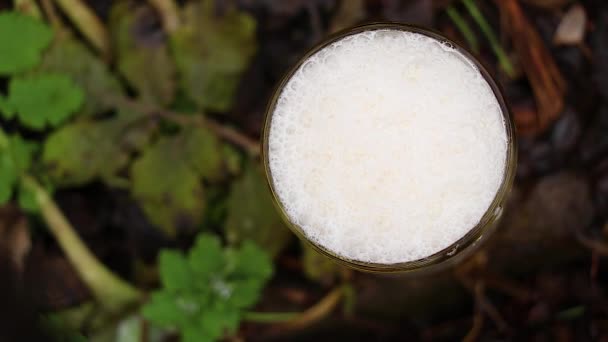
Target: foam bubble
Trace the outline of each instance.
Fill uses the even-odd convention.
[[[507,140],[505,125],[499,104],[491,89],[474,64],[453,48],[423,35],[395,30],[376,30],[351,35],[324,48],[309,58],[290,79],[281,93],[271,118],[269,136],[269,163],[275,190],[291,221],[300,226],[309,239],[343,257],[360,261],[388,264],[422,259],[450,246],[477,224],[495,197],[503,177],[506,162]]]

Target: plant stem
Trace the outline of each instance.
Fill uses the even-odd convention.
[[[247,321],[259,323],[273,323],[290,321],[297,317],[301,313],[297,312],[246,312],[243,319]]]
[[[474,53],[479,53],[479,43],[476,36],[466,21],[458,12],[454,7],[450,5],[446,8],[446,12],[449,17],[457,28],[461,33],[467,42],[469,46]]]
[[[462,0],[467,10],[471,16],[476,22],[485,36],[488,40],[492,49],[496,56],[501,67],[506,74],[512,79],[515,75],[515,70],[509,58],[501,46],[491,27],[473,0]]]
[[[259,323],[278,323],[283,322],[283,330],[293,330],[303,328],[320,320],[330,314],[333,309],[339,304],[341,299],[344,295],[348,285],[344,285],[335,288],[331,291],[317,303],[305,311],[301,313],[290,312],[280,313],[273,312],[269,313],[259,312],[247,312],[244,317],[244,320]]]
[[[161,17],[164,29],[167,34],[171,34],[173,32],[179,27],[180,23],[178,7],[174,0],[148,0],[152,6],[156,9]]]
[[[113,273],[94,256],[77,234],[74,229],[49,195],[47,191],[43,188],[31,176],[23,176],[22,180],[25,186],[33,192],[43,217],[55,238],[83,281],[89,288],[94,296],[101,306],[111,312],[117,312],[139,301],[142,297],[139,291]]]
[[[244,134],[233,128],[222,124],[210,118],[206,117],[202,113],[198,113],[191,115],[187,115],[175,112],[124,97],[118,98],[108,98],[107,101],[117,107],[125,107],[134,111],[147,114],[165,119],[181,126],[201,125],[209,129],[219,137],[241,148],[251,156],[255,158],[259,156],[260,152],[260,146],[258,141],[250,138]]]
[[[75,25],[95,48],[102,54],[105,59],[109,59],[111,54],[109,36],[105,27],[103,24],[90,8],[89,8],[80,0],[55,0],[55,1],[65,14],[72,20]]]
[[[302,328],[310,325],[320,320],[330,314],[331,312],[339,303],[344,294],[345,286],[338,286],[330,292],[316,304],[308,309],[292,320],[285,323],[285,328],[289,330],[301,329]]]
[[[14,0],[14,6],[16,10],[22,13],[38,19],[42,17],[40,9],[35,0]]]

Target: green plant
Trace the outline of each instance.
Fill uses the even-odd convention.
[[[463,3],[466,10],[478,26],[482,33],[488,41],[493,52],[497,58],[500,67],[508,77],[513,78],[515,77],[515,69],[509,57],[502,47],[492,28],[476,4],[474,0],[462,0]],[[473,31],[470,27],[467,22],[452,5],[446,6],[446,12],[463,36],[474,53],[479,53],[479,43]]]
[[[204,341],[215,340],[227,333],[234,333],[247,310],[257,302],[264,286],[273,273],[271,259],[265,251],[249,241],[244,242],[240,248],[229,247],[224,249],[217,237],[209,234],[201,234],[187,256],[175,250],[163,250],[159,258],[159,271],[163,288],[151,294],[150,302],[143,307],[143,316],[155,323],[165,327],[178,328],[184,341]]]
[[[170,238],[204,229],[221,230],[229,246],[222,247],[217,236],[202,233],[187,256],[176,250],[165,250],[160,254],[159,265],[162,289],[153,293],[141,312],[151,321],[161,326],[178,328],[185,340],[214,340],[236,331],[242,320],[264,323],[286,322],[295,326],[306,325],[327,315],[348,292],[341,287],[334,288],[319,303],[303,313],[250,312],[272,274],[272,259],[292,238],[273,208],[263,175],[256,159],[260,149],[257,142],[214,120],[202,110],[212,110],[217,115],[231,108],[240,78],[256,51],[255,19],[231,6],[223,16],[215,15],[212,0],[195,1],[181,8],[168,0],[153,1],[156,7],[180,13],[164,13],[167,39],[151,43],[137,34],[142,27],[147,27],[151,9],[143,4],[120,2],[113,5],[107,31],[102,22],[85,20],[93,14],[80,0],[59,1],[60,6],[98,54],[78,39],[54,12],[51,2],[43,1],[44,16],[52,25],[52,29],[45,24],[35,1],[20,0],[23,13],[0,11],[0,82],[7,85],[0,94],[0,204],[13,201],[31,215],[40,216],[93,297],[84,322],[94,315],[91,330],[81,329],[87,335],[117,324],[120,318],[134,313],[147,297],[144,292],[112,272],[91,251],[54,201],[53,191],[81,186],[96,181],[128,192],[143,210],[150,222]]]
[[[84,98],[82,90],[67,75],[43,72],[33,74],[31,70],[41,59],[40,55],[49,44],[52,33],[50,29],[35,19],[15,13],[0,13],[0,32],[25,32],[21,44],[14,43],[8,34],[0,34],[0,41],[7,43],[10,48],[0,58],[0,69],[3,74],[11,75],[8,96],[2,96],[1,114],[7,119],[18,118],[23,125],[33,130],[43,130],[48,126],[54,127],[59,125],[75,113],[82,105]],[[52,200],[47,190],[39,184],[46,178],[36,170],[38,151],[37,144],[23,139],[17,134],[8,135],[0,129],[0,205],[10,200],[13,194],[18,191],[19,195],[18,203],[25,209],[29,211],[39,210],[47,222],[50,229],[83,279],[91,289],[96,298],[111,311],[118,310],[138,300],[139,292],[107,269],[87,248]]]

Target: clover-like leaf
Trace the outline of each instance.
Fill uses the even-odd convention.
[[[229,299],[230,303],[236,307],[241,308],[246,308],[251,306],[256,303],[259,298],[261,294],[262,286],[263,282],[261,282],[257,279],[248,279],[244,280],[235,281],[233,288],[233,292]]]
[[[224,258],[221,243],[217,237],[207,234],[202,234],[197,239],[194,246],[190,252],[189,257],[189,262],[192,269],[203,277],[210,275],[217,275],[222,273],[224,266]]]
[[[228,333],[233,333],[238,327],[244,312],[258,301],[264,286],[272,273],[272,264],[270,258],[264,251],[251,242],[245,242],[241,248],[222,248],[219,238],[207,233],[201,233],[188,254],[188,261],[186,265],[183,253],[175,251],[165,251],[161,253],[160,265],[163,288],[153,293],[151,299],[144,307],[142,311],[145,317],[155,324],[165,327],[174,327],[179,330],[183,341],[213,341],[221,338]],[[185,286],[186,279],[196,286]]]
[[[174,293],[162,291],[158,291],[153,293],[152,294],[150,300],[142,309],[142,314],[149,320],[162,327],[171,327],[180,326],[182,322],[186,322],[190,319],[188,310],[184,310],[185,303]]]
[[[33,129],[42,129],[48,124],[52,126],[57,126],[76,112],[81,106],[84,99],[84,95],[82,91],[69,77],[59,74],[42,74],[25,78],[12,78],[9,84],[9,101],[16,111],[21,122]]]
[[[162,283],[165,288],[169,290],[176,290],[189,289],[192,285],[194,280],[191,273],[188,261],[182,253],[171,250],[165,250],[161,252],[159,259],[159,270]]]
[[[201,331],[203,331],[209,336],[216,337],[220,337],[224,334],[224,330],[233,330],[234,322],[236,316],[236,321],[239,322],[238,314],[238,310],[234,309],[226,309],[212,308],[209,310],[205,310],[205,312],[201,315],[200,319]]]
[[[189,2],[183,9],[183,24],[171,36],[172,49],[177,67],[181,88],[200,108],[218,111],[225,111],[230,108],[241,76],[249,64],[256,50],[256,41],[255,37],[256,23],[253,17],[232,7],[220,16],[214,10],[215,1],[207,0],[194,2]]]
[[[221,151],[217,139],[211,132],[201,126],[195,126],[184,129],[174,136],[160,138],[155,144],[146,148],[140,158],[135,161],[131,168],[131,175],[133,183],[133,195],[140,203],[151,221],[170,235],[176,234],[178,230],[189,231],[195,229],[201,223],[206,205],[205,201],[203,179],[211,180],[217,178],[224,166],[220,156]]]
[[[241,278],[256,278],[264,281],[272,275],[272,262],[268,255],[259,247],[251,241],[248,240],[243,243],[241,247],[235,255],[236,263],[235,261],[235,266],[232,270],[233,276]]]
[[[48,46],[52,39],[52,30],[40,21],[34,18],[15,12],[7,12],[0,13],[0,75],[11,75],[24,72],[37,65],[40,61],[43,50]]]

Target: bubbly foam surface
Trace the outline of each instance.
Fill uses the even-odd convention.
[[[301,227],[309,239],[342,257],[360,261],[387,264],[419,260],[448,247],[462,237],[477,224],[494,199],[502,180],[506,162],[507,140],[505,125],[498,101],[478,69],[463,55],[451,47],[424,35],[394,30],[375,30],[351,35],[324,48],[308,59],[286,84],[278,100],[270,121],[268,158],[274,188],[291,221]]]

